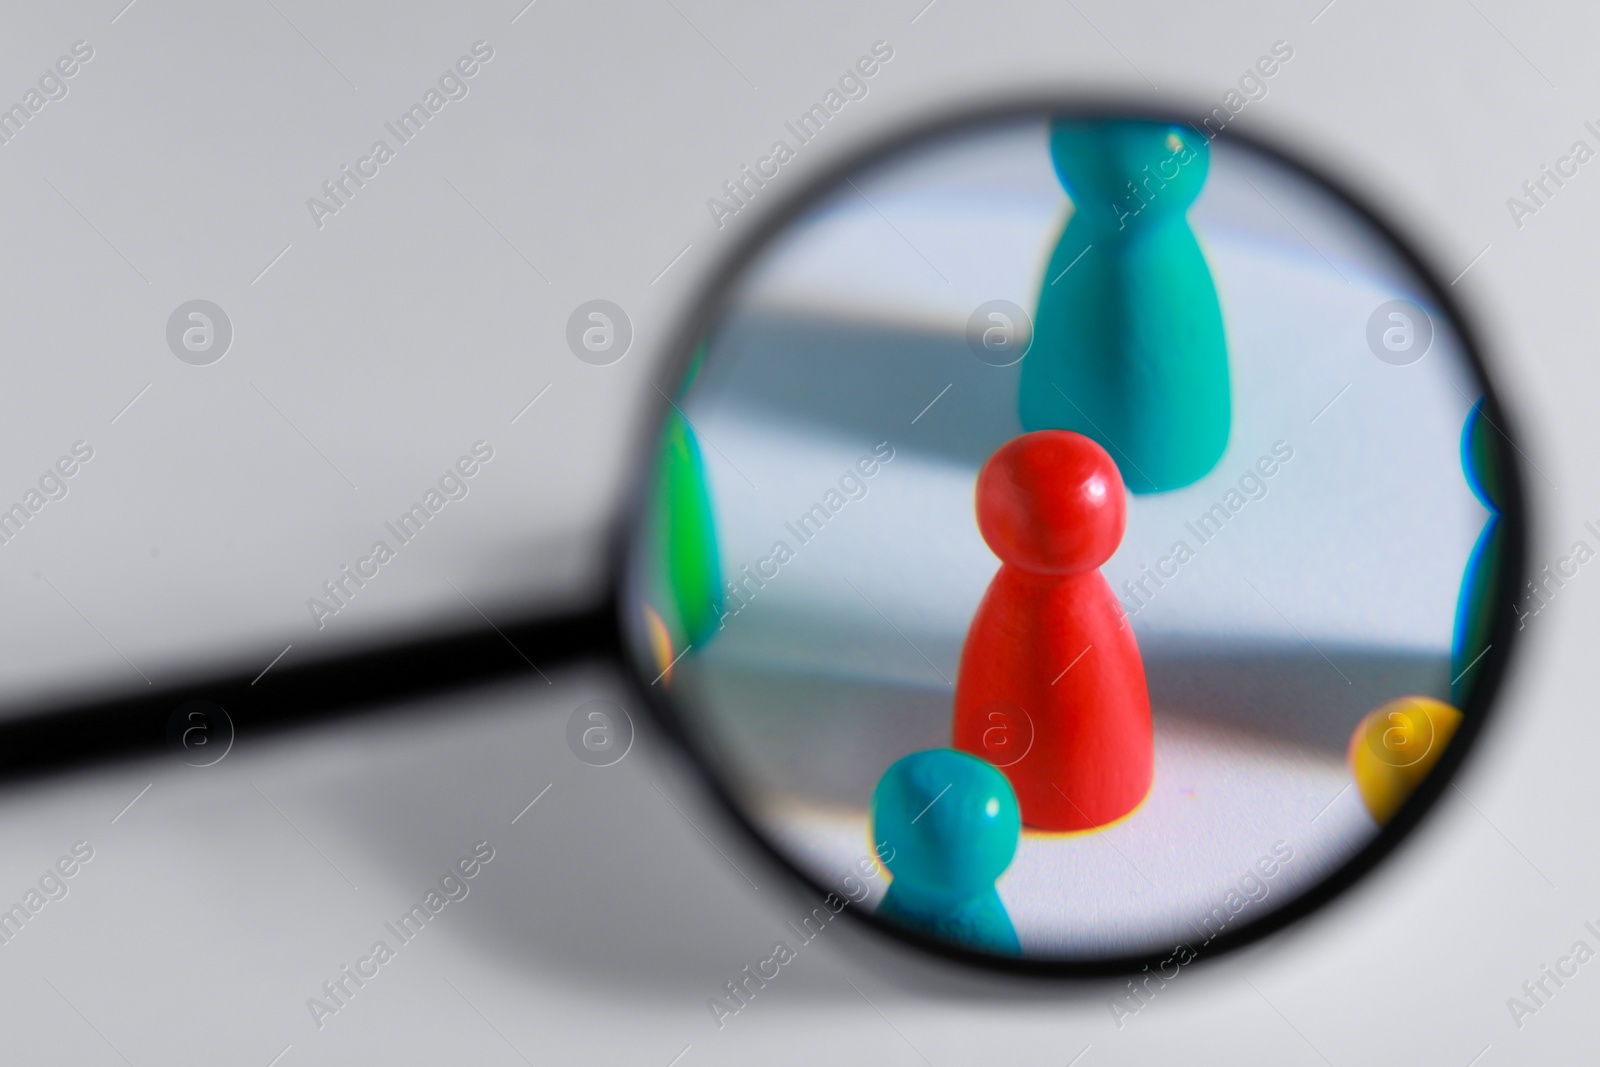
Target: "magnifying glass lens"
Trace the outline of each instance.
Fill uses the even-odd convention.
[[[1348,884],[1414,823],[1477,732],[1508,650],[1520,567],[1521,501],[1504,420],[1446,291],[1371,214],[1279,154],[1181,121],[1115,114],[1017,111],[912,137],[800,195],[784,222],[756,236],[710,295],[675,368],[630,561],[624,609],[639,677],[745,823],[835,903],[924,944],[983,957],[1072,967],[1217,949],[1299,914],[1314,887]]]

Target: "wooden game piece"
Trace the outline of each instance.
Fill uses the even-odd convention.
[[[1385,824],[1431,771],[1452,738],[1463,716],[1455,707],[1424,696],[1406,696],[1385,704],[1364,716],[1353,732],[1347,750],[1347,761],[1366,810],[1380,826]]]
[[[910,754],[890,766],[874,789],[871,806],[871,836],[893,879],[876,913],[931,935],[982,951],[1006,955],[1020,955],[1018,938],[995,888],[995,880],[1008,868],[1017,848],[1020,826],[1016,797],[1001,771],[966,753],[937,749]]]
[[[1468,560],[1458,601],[1453,634],[1451,662],[1451,703],[1464,708],[1482,670],[1484,655],[1489,646],[1492,619],[1490,599],[1500,584],[1505,561],[1503,524],[1500,516],[1505,492],[1499,432],[1484,412],[1484,398],[1473,405],[1464,423],[1461,446],[1463,469],[1469,485],[1489,515]]]
[[[1105,825],[1132,812],[1149,793],[1153,771],[1153,737],[1148,691],[1137,642],[1099,568],[1113,553],[1123,537],[1127,496],[1116,465],[1097,443],[1071,431],[1047,430],[1021,435],[994,452],[979,474],[975,498],[979,531],[1002,563],[974,615],[961,654],[953,720],[953,747],[1001,763],[1017,795],[1024,824],[1045,830],[1074,831]],[[996,738],[995,707],[1012,708],[1011,717],[1025,716],[1032,735],[1025,753],[1018,758],[1016,737]]]
[[[1050,126],[1050,156],[1074,207],[1042,281],[1032,340],[1020,374],[1019,413],[1023,429],[1066,428],[1095,439],[1115,457],[1127,486],[1136,494],[1174,489],[1193,483],[1214,468],[1228,443],[1231,417],[1229,371],[1223,321],[1212,275],[1185,214],[1204,184],[1209,164],[1207,140],[1189,128],[1145,121],[1056,119]]]
[[[683,649],[705,645],[718,628],[724,598],[714,516],[703,458],[693,427],[676,407],[668,412],[658,453],[650,510],[649,575],[650,592],[645,610],[650,640],[665,672]],[[705,343],[698,347],[679,395],[686,393],[704,360]]]

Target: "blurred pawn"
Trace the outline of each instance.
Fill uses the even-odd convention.
[[[1500,517],[1505,494],[1499,433],[1484,412],[1484,399],[1480,398],[1470,411],[1464,425],[1461,444],[1462,464],[1469,486],[1490,514],[1468,560],[1459,596],[1453,633],[1451,667],[1451,699],[1458,708],[1465,705],[1481,671],[1481,660],[1489,646],[1492,619],[1490,600],[1499,586],[1504,565],[1504,527]]]
[[[670,682],[671,665],[683,650],[703,646],[718,629],[724,601],[714,514],[704,462],[693,428],[675,405],[666,418],[658,454],[650,516],[650,566],[653,590],[644,609],[650,640],[665,681]],[[696,377],[706,355],[703,341],[696,351],[677,395],[684,396]]]
[[[1367,714],[1353,731],[1346,757],[1366,809],[1379,826],[1385,825],[1413,791],[1427,777],[1452,738],[1463,716],[1455,707],[1424,696],[1406,696],[1390,702]]]
[[[995,880],[1006,870],[1016,851],[1021,826],[1017,799],[1003,773],[977,757],[947,749],[935,749],[904,756],[886,771],[875,788],[871,804],[871,839],[877,843],[893,878],[877,913],[931,936],[991,954],[1020,955],[1019,940],[995,888]]]

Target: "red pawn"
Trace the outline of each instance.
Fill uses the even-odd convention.
[[[1004,770],[1016,791],[1024,824],[1051,831],[1077,831],[1104,825],[1132,812],[1149,793],[1153,771],[1153,738],[1148,692],[1139,648],[1099,568],[1119,546],[1126,524],[1125,488],[1115,463],[1099,445],[1078,433],[1045,429],[1017,437],[997,450],[978,475],[975,507],[980,533],[1002,562],[974,616],[963,647],[955,696],[953,747],[988,759]]]

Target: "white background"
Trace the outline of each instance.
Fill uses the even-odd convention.
[[[595,535],[611,514],[664,333],[708,270],[803,176],[919,116],[1021,89],[1124,94],[1165,106],[1213,106],[1276,39],[1296,54],[1236,122],[1341,174],[1398,220],[1445,276],[1476,319],[1534,465],[1538,566],[1564,553],[1594,513],[1592,242],[1600,222],[1600,181],[1585,168],[1519,229],[1505,201],[1600,118],[1594,12],[1487,0],[1446,4],[1160,5],[977,3],[742,5],[697,1],[457,3],[437,10],[261,0],[228,5],[112,1],[8,8],[0,38],[0,101],[16,99],[77,39],[97,55],[0,155],[0,494],[8,503],[77,438],[93,441],[97,457],[0,557],[0,674],[12,694],[158,680],[193,654],[264,664],[287,643],[304,655],[432,613],[509,612],[535,595],[574,596],[598,566]],[[1590,655],[1600,604],[1586,570],[1531,624],[1497,723],[1426,829],[1362,889],[1267,946],[1186,971],[1119,1031],[1106,1004],[1115,984],[1030,985],[949,971],[835,924],[720,1032],[703,1003],[809,909],[737,845],[649,732],[616,768],[584,767],[561,742],[567,713],[608,686],[598,675],[427,705],[433,715],[353,722],[242,751],[203,771],[170,760],[8,790],[0,813],[0,898],[13,899],[76,839],[91,840],[97,856],[0,956],[0,1015],[7,1061],[87,1064],[396,1062],[961,1063],[1550,1063],[1589,1057],[1600,974],[1589,964],[1518,1030],[1505,1002],[1600,919]],[[472,490],[324,631],[313,630],[303,601],[480,437],[498,449]],[[319,1032],[303,1003],[472,843],[485,837],[499,850],[472,890]],[[750,209],[719,232],[704,203],[879,38],[896,57]],[[316,230],[303,203],[480,38],[496,59],[341,213]],[[568,313],[594,296],[625,306],[638,333],[630,355],[607,369],[578,362],[562,341]],[[229,355],[208,369],[177,362],[162,336],[171,309],[198,296],[223,305],[237,333]]]

